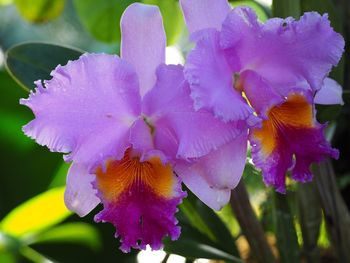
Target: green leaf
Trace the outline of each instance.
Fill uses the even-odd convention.
[[[119,42],[121,37],[120,28],[119,24],[121,16],[127,6],[136,1],[128,0],[113,0],[115,1],[107,0],[74,0],[73,2],[79,17],[82,23],[87,30],[92,36],[101,41],[108,42]]]
[[[220,211],[217,211],[215,212],[225,224],[226,226],[229,230],[232,236],[233,236],[236,238],[240,233],[240,228],[238,223],[234,215],[231,207],[230,204],[226,204]]]
[[[43,80],[50,79],[50,73],[58,64],[65,65],[70,60],[74,60],[80,57],[83,52],[79,50],[57,45],[42,43],[24,43],[13,47],[6,52],[6,66],[9,72],[12,76],[21,86],[27,90],[34,88],[34,81],[41,79]]]
[[[197,206],[197,210],[201,217],[205,219],[205,222],[208,227],[212,232],[214,234],[215,240],[219,247],[228,253],[239,257],[239,253],[235,243],[235,240],[231,234],[229,230],[217,214],[211,209],[202,203],[199,203],[201,204]]]
[[[243,6],[247,6],[253,9],[256,13],[260,21],[264,22],[268,19],[268,15],[262,6],[258,3],[254,1],[246,0],[244,1],[234,1],[230,2],[230,3],[232,7]]]
[[[317,245],[318,240],[319,236],[322,219],[322,213],[321,206],[318,195],[314,182],[306,184],[299,184],[297,192],[297,200],[299,213],[299,219],[303,240],[303,251],[309,263],[314,263],[319,262],[319,251]]]
[[[66,182],[66,176],[67,176],[70,165],[71,164],[65,163],[67,162],[62,162],[61,166],[57,169],[57,171],[52,179],[52,180],[48,188],[53,188],[63,186],[65,186]]]
[[[216,240],[214,234],[204,221],[204,218],[201,217],[196,208],[192,203],[189,196],[187,198],[183,200],[179,207],[180,209],[184,214],[187,218],[191,224],[193,226],[199,230],[199,231],[207,236],[212,240]]]
[[[218,248],[208,237],[202,234],[196,229],[188,225],[182,224],[182,232],[179,240],[175,241],[171,241],[167,238],[164,242],[164,249],[167,253],[176,254],[183,256],[189,259],[203,258],[210,259],[223,260],[226,262],[236,262],[243,263],[243,261]]]
[[[164,23],[164,26],[167,38],[167,45],[171,45],[175,43],[176,43],[184,26],[184,22],[181,10],[179,6],[179,2],[175,0],[143,0],[144,3],[149,4],[156,5],[159,7],[162,14],[163,19]]]
[[[47,243],[67,243],[78,244],[86,246],[95,251],[101,248],[102,244],[101,238],[99,232],[91,225],[86,223],[82,223],[78,222],[79,223],[67,223],[62,225],[56,226],[44,231],[39,233],[33,237],[30,238],[30,244]]]
[[[17,8],[22,17],[31,22],[39,23],[41,22],[45,22],[52,19],[57,18],[62,12],[64,8],[65,0],[14,0]]]
[[[20,240],[17,239],[2,232],[0,232],[0,255],[2,255],[8,253],[13,254],[13,255],[17,254],[19,250],[22,245]],[[0,262],[4,262],[2,261],[0,260]]]
[[[260,195],[261,195],[261,192],[265,192],[266,191],[266,187],[263,182],[261,172],[257,170],[255,166],[252,163],[250,158],[249,157],[250,161],[246,163],[243,173],[243,176],[246,187],[248,191],[251,196]]]
[[[272,193],[274,196],[274,210],[275,230],[277,241],[277,245],[281,260],[281,262],[286,263],[300,263],[300,256],[299,249],[296,232],[293,219],[293,215],[291,211],[290,207],[288,203],[287,196],[277,193]]]
[[[207,236],[215,245],[219,249],[224,251],[234,256],[239,257],[239,253],[235,243],[235,240],[230,231],[225,224],[215,212],[204,204],[193,195],[189,193],[189,195],[183,202],[180,206],[180,209],[188,219],[191,226],[195,228],[203,234]]]
[[[316,113],[317,119],[320,123],[324,123],[330,121],[335,120],[338,116],[342,107],[341,105],[322,105],[316,104]]]
[[[341,17],[332,0],[321,0],[323,1],[315,0],[301,0],[300,3],[302,12],[315,11],[319,12],[321,14],[327,13],[331,22],[332,26],[336,28],[334,29],[341,32],[342,28],[342,24]]]
[[[31,262],[39,263],[52,262],[51,260],[50,260],[40,253],[28,246],[22,246],[20,249],[20,254]]]
[[[0,262],[7,263],[16,263],[17,261],[15,257],[15,256],[8,252],[5,252],[1,253],[0,251]]]
[[[45,192],[29,200],[12,210],[0,223],[0,231],[15,237],[21,237],[27,234],[36,233],[59,223],[68,217],[71,213],[65,206],[63,197],[64,191],[64,187],[60,187]]]
[[[28,94],[19,88],[18,90],[18,86],[6,72],[0,71],[0,91],[2,95],[0,101],[0,120],[1,124],[0,126],[1,142],[7,143],[7,146],[14,150],[22,152],[29,151],[33,149],[34,143],[30,138],[25,137],[22,131],[22,126],[28,121],[31,116],[30,114],[24,114],[24,108],[18,104],[18,101],[21,96],[25,96]]]
[[[291,16],[295,18],[299,18],[301,13],[301,11],[300,2],[296,0],[273,0],[272,6],[272,10],[273,16],[278,17],[285,18]]]

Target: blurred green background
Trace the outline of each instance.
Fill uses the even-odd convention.
[[[31,0],[0,0],[0,147],[1,151],[0,196],[0,262],[138,262],[192,262],[199,258],[203,258],[228,262],[259,262],[249,246],[229,205],[218,213],[213,212],[192,195],[182,204],[178,215],[183,233],[178,242],[165,241],[165,252],[160,254],[145,253],[137,259],[138,250],[126,255],[119,251],[119,241],[113,237],[114,227],[108,224],[95,224],[92,217],[101,207],[96,208],[88,217],[80,218],[66,210],[63,203],[63,190],[68,164],[63,163],[61,154],[51,153],[45,148],[37,145],[22,133],[21,127],[33,118],[32,112],[18,103],[20,98],[28,96],[28,89],[33,88],[32,80],[48,77],[49,72],[58,64],[75,58],[80,52],[59,47],[36,44],[28,44],[9,49],[23,42],[42,42],[73,47],[81,51],[94,52],[119,53],[120,32],[119,27],[120,15],[132,0]],[[320,188],[321,183],[316,182],[303,186],[289,182],[288,195],[281,197],[263,185],[258,171],[248,161],[244,174],[244,180],[254,209],[267,235],[269,244],[280,262],[343,262],[344,256],[332,242],[332,229]],[[342,108],[333,106],[318,107],[318,119],[323,122],[328,121],[330,125],[326,135],[341,152],[340,160],[333,162],[336,178],[336,185],[345,201],[347,211],[350,206],[350,55],[348,44],[342,62],[331,74],[343,86],[345,104]],[[262,22],[273,15],[284,17],[290,16],[299,17],[302,12],[313,10],[323,13],[329,13],[333,27],[345,37],[347,44],[350,37],[350,0],[278,0],[273,2],[269,1],[231,1],[232,5],[248,5],[255,9]],[[167,55],[170,62],[181,63],[191,47],[177,0],[145,0],[141,2],[158,5],[163,15],[168,41]],[[5,69],[5,52],[8,52],[8,62],[14,74],[23,74],[16,82]],[[348,226],[341,221],[332,225]],[[174,258],[173,253],[186,258]]]

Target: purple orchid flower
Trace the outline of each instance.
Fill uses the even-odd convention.
[[[192,39],[197,46],[189,53],[185,67],[185,77],[189,82],[196,109],[206,109],[211,110],[224,121],[248,120],[253,115],[259,116],[263,122],[251,128],[249,138],[252,149],[252,157],[256,166],[261,169],[266,184],[275,186],[277,191],[284,193],[286,172],[290,169],[293,179],[303,182],[310,181],[312,177],[309,167],[312,162],[319,162],[327,156],[338,158],[339,152],[331,147],[324,137],[323,131],[325,126],[316,122],[314,103],[331,104],[342,104],[341,87],[333,80],[327,78],[331,68],[339,62],[344,49],[344,39],[331,28],[327,15],[322,16],[315,12],[306,13],[297,21],[290,17],[285,19],[276,18],[270,19],[263,24],[259,22],[255,13],[249,8],[244,7],[232,9],[227,0],[180,0],[183,12]]]
[[[228,202],[231,190],[236,186],[240,179],[245,165],[248,131],[245,121],[233,121],[224,123],[206,109],[194,111],[188,83],[184,79],[182,66],[165,65],[165,53],[166,39],[161,16],[158,7],[135,3],[128,7],[122,17],[121,24],[122,33],[121,56],[101,54],[85,54],[75,61],[71,61],[65,66],[59,66],[51,73],[52,79],[44,82],[36,81],[37,88],[30,95],[28,99],[22,99],[21,104],[28,106],[35,113],[35,119],[24,127],[24,132],[40,144],[46,146],[52,151],[66,153],[65,160],[72,163],[68,173],[65,200],[67,207],[81,216],[85,216],[99,204],[103,203],[103,210],[95,216],[95,221],[110,222],[115,226],[122,243],[121,250],[127,253],[131,248],[144,249],[148,244],[154,249],[159,249],[162,244],[162,238],[168,234],[172,240],[176,240],[181,232],[175,217],[177,206],[186,195],[181,189],[181,181],[205,203],[215,209],[219,209]]]

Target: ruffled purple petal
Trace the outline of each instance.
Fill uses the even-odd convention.
[[[194,111],[193,106],[193,102],[190,97],[190,90],[188,85],[184,78],[181,66],[163,65],[157,69],[157,85],[144,97],[143,104],[143,113],[148,116],[151,125],[155,127],[154,132],[154,139],[155,147],[174,159],[177,158],[195,158],[203,156],[229,142],[246,130],[246,126],[244,122],[231,122],[225,123],[214,117],[212,113],[205,110]]]
[[[116,56],[101,54],[85,54],[75,61],[71,61],[65,66],[58,66],[51,74],[53,78],[45,83],[45,88],[38,80],[36,90],[30,94],[29,99],[21,99],[21,104],[25,105],[32,109],[36,118],[23,128],[24,132],[40,144],[45,145],[52,151],[69,153],[66,159],[91,167],[102,162],[107,158],[112,157],[118,159],[122,158],[125,150],[129,145],[129,128],[140,113],[140,98],[136,73],[130,65]]]
[[[113,224],[116,228],[116,237],[121,237],[121,250],[125,252],[129,252],[131,247],[138,249],[145,249],[146,245],[150,245],[152,249],[160,249],[162,246],[162,239],[166,236],[170,236],[171,240],[176,240],[180,234],[180,228],[174,215],[177,211],[177,206],[186,195],[181,189],[181,183],[178,178],[174,175],[170,166],[163,164],[159,158],[155,157],[142,163],[136,158],[131,158],[127,153],[123,160],[108,163],[105,173],[101,169],[97,169],[97,173],[95,186],[103,203],[104,209],[94,217],[96,221],[109,222]]]
[[[140,91],[142,97],[149,90],[152,88],[156,80],[156,69],[158,65],[165,62],[165,56],[166,38],[161,14],[158,7],[154,6],[137,3],[132,3],[125,11],[121,19],[121,30],[122,34],[121,51],[121,56],[135,67],[137,73],[140,81]]]
[[[221,47],[226,50],[231,50],[236,60],[238,56],[241,66],[240,72],[246,70],[252,70],[261,76],[277,91],[285,97],[290,93],[290,88],[294,88],[307,81],[308,85],[302,85],[307,88],[311,87],[313,91],[318,90],[332,67],[338,63],[342,55],[344,48],[344,41],[341,35],[333,31],[330,25],[327,14],[322,16],[315,12],[305,13],[297,22],[292,18],[282,19],[276,18],[270,19],[264,24],[259,23],[255,14],[250,8],[236,8],[230,12],[223,24],[220,39]]]
[[[227,63],[225,52],[219,46],[219,32],[215,30],[206,30],[201,32],[197,40],[196,48],[189,53],[185,67],[185,76],[191,87],[191,95],[195,102],[195,108],[211,110],[217,116],[226,122],[231,121],[246,120],[250,126],[257,123],[256,117],[253,115],[253,111],[242,97],[239,91],[235,90],[233,84],[233,75],[234,69]]]
[[[229,200],[231,190],[236,187],[242,176],[245,165],[247,149],[247,131],[231,142],[224,145],[215,151],[213,151],[207,155],[196,160],[191,163],[179,162],[174,168],[177,173],[182,179],[186,186],[203,202],[213,209],[220,210]]]
[[[222,22],[223,22],[227,14],[231,9],[229,4],[227,0],[180,0],[180,2],[183,13],[187,27],[190,33],[191,34],[197,31],[208,28],[215,28],[219,30],[221,29]]]
[[[309,168],[312,162],[319,162],[328,156],[337,159],[339,154],[338,150],[331,148],[330,144],[326,141],[323,131],[325,126],[318,123],[314,118],[313,108],[309,101],[300,93],[289,94],[288,99],[282,104],[271,109],[269,113],[269,118],[264,121],[261,129],[255,129],[251,131],[250,140],[252,147],[252,155],[255,165],[262,170],[264,180],[267,185],[272,185],[281,193],[285,193],[285,177],[288,170],[292,170],[292,178],[297,181],[306,182],[312,180],[312,175]]]
[[[342,96],[342,87],[334,80],[330,78],[326,78],[323,83],[323,85],[320,90],[317,91],[315,96],[314,101],[317,104],[330,105],[334,105],[338,104],[343,105],[344,103]]]
[[[85,216],[93,210],[100,202],[99,198],[96,195],[96,190],[92,186],[95,176],[89,173],[87,167],[83,165],[73,163],[70,168],[67,177],[66,184],[66,188],[64,196],[65,205],[66,205],[68,209],[76,213],[81,217]]]

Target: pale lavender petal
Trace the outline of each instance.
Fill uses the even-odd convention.
[[[239,91],[235,90],[233,84],[233,74],[234,70],[229,64],[224,53],[219,46],[219,32],[215,30],[208,30],[202,32],[197,42],[196,48],[189,53],[185,67],[185,76],[189,83],[191,88],[191,95],[195,102],[195,109],[203,109],[212,110],[214,114],[226,122],[228,121],[247,120],[248,124],[254,124],[257,122],[253,114],[253,110],[246,102],[241,95]]]
[[[23,128],[25,133],[42,145],[46,145],[51,151],[70,153],[65,159],[86,164],[91,168],[109,158],[120,159],[129,145],[129,128],[140,113],[140,99],[137,76],[131,65],[115,56],[102,54],[82,55],[78,60],[69,62],[66,66],[59,66],[50,74],[54,77],[45,83],[45,88],[38,80],[36,90],[30,94],[28,99],[22,99],[21,103],[31,108],[36,118]]]
[[[87,168],[85,165],[73,163],[69,169],[66,181],[66,188],[64,196],[65,205],[66,205],[68,209],[76,213],[81,217],[85,216],[89,213],[100,203],[100,199],[96,195],[96,191],[97,190],[93,189],[92,183],[96,177],[94,175],[89,173]]]
[[[125,11],[121,19],[121,30],[122,34],[121,51],[121,57],[126,60],[134,66],[137,72],[140,82],[140,91],[142,96],[149,90],[152,88],[156,80],[156,69],[158,65],[165,62],[165,56],[166,38],[161,15],[158,7],[154,6],[137,3],[133,3]]]
[[[344,103],[342,96],[342,87],[334,80],[330,78],[326,78],[323,83],[323,85],[320,90],[317,91],[315,96],[314,101],[317,104],[330,105],[334,105],[338,104],[343,105]]]
[[[154,134],[154,140],[156,148],[163,151],[167,155],[172,157],[189,158],[195,158],[203,156],[225,144],[229,142],[239,135],[245,130],[246,126],[244,122],[231,122],[225,123],[214,117],[211,112],[204,110],[195,111],[193,108],[193,102],[190,97],[190,90],[188,85],[183,76],[182,66],[166,65],[161,65],[157,71],[157,85],[144,97],[143,104],[143,113],[150,117],[149,122],[155,127]]]
[[[218,211],[226,204],[229,202],[230,198],[231,190],[229,189],[221,189],[210,187],[210,186],[203,176],[202,176],[196,171],[189,166],[185,165],[180,165],[175,167],[175,171],[181,176],[183,183],[204,203],[211,208]]]
[[[222,22],[223,22],[227,14],[231,9],[229,4],[227,0],[180,0],[181,6],[188,30],[191,34],[199,30],[207,28],[215,28],[219,30],[221,29]]]
[[[175,165],[175,170],[189,189],[201,200],[213,209],[218,210],[228,202],[230,196],[230,192],[239,182],[242,176],[245,165],[247,149],[247,133],[244,133],[231,142],[225,145],[192,163],[180,163],[179,165]]]
[[[250,8],[235,8],[227,17],[223,24],[222,30],[220,38],[221,47],[226,50],[234,50],[234,59],[238,57],[241,64],[240,72],[248,69],[256,72],[261,76],[280,93],[286,97],[289,93],[291,88],[301,85],[306,88],[315,91],[320,88],[325,78],[333,66],[339,62],[344,49],[344,40],[341,35],[333,31],[330,25],[327,14],[322,16],[315,12],[305,13],[297,22],[292,18],[282,19],[276,18],[270,19],[264,24],[259,23],[255,14]],[[308,85],[302,84],[307,81]]]

